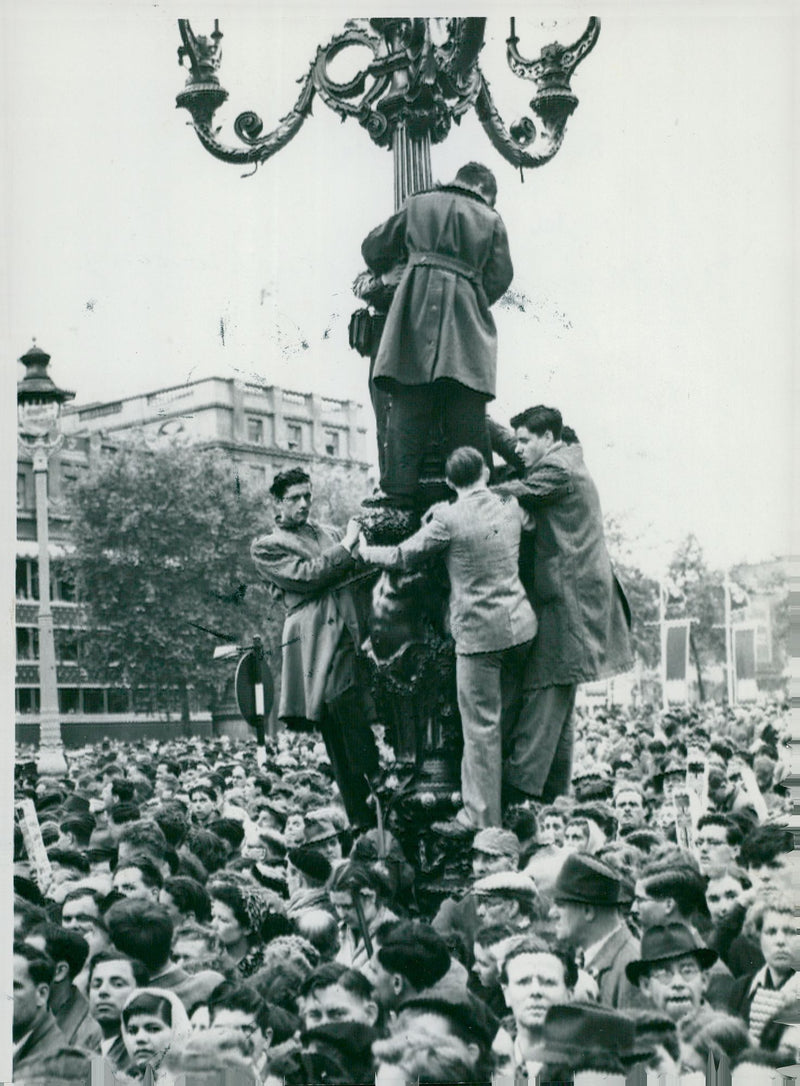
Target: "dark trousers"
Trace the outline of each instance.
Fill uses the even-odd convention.
[[[385,494],[405,504],[413,504],[416,497],[423,462],[432,440],[436,443],[441,462],[439,470],[443,475],[444,462],[451,452],[460,446],[473,446],[486,457],[489,453],[485,416],[486,396],[451,380],[440,380],[424,386],[393,385],[387,423],[381,487]]]
[[[573,714],[577,685],[569,684],[524,690],[522,707],[517,720],[504,738],[504,756],[503,779],[506,784],[548,802],[568,792],[571,778],[574,737]]]
[[[349,821],[354,826],[367,826],[375,823],[375,813],[366,803],[370,793],[365,777],[374,777],[379,767],[378,751],[369,722],[371,715],[359,688],[352,688],[325,706],[324,719],[318,724]]]

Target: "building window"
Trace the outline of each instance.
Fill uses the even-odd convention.
[[[80,706],[80,692],[79,688],[73,688],[61,687],[58,690],[59,712],[64,713],[74,714],[79,712]]]
[[[124,713],[128,712],[130,699],[128,690],[123,689],[109,689],[107,692],[107,711],[110,713]]]
[[[82,688],[83,711],[86,713],[97,714],[101,714],[105,712],[105,691],[101,688]]]
[[[287,424],[287,446],[290,451],[302,451],[302,426],[299,424]]]
[[[340,435],[338,431],[334,430],[326,430],[324,433],[324,445],[326,455],[334,457],[340,457]]]
[[[256,488],[262,489],[266,484],[267,478],[267,470],[265,466],[261,465],[248,465],[248,475],[250,483]]]
[[[25,472],[17,472],[16,502],[18,510],[23,510],[28,508],[27,491],[27,476]]]
[[[18,660],[39,660],[39,636],[38,629],[34,627],[16,627],[16,655]]]
[[[264,444],[264,426],[262,418],[251,417],[247,417],[247,439],[250,444]]]
[[[76,593],[75,582],[72,574],[68,573],[59,572],[53,580],[53,600],[59,602],[68,602],[72,603],[76,602]]]
[[[16,558],[16,599],[38,600],[39,596],[38,571],[38,562],[34,559]]]
[[[35,713],[39,711],[40,705],[40,692],[38,688],[30,687],[18,687],[16,690],[16,707],[18,712],[22,714]]]
[[[76,634],[72,631],[63,629],[55,630],[57,659],[59,663],[77,663],[79,658],[78,639]]]

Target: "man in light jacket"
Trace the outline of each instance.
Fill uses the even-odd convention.
[[[444,556],[451,583],[449,608],[451,632],[455,641],[458,702],[464,737],[464,750],[461,767],[463,808],[456,818],[464,829],[501,825],[502,740],[504,723],[518,711],[522,678],[538,624],[519,576],[519,546],[525,518],[516,500],[497,496],[488,489],[489,468],[479,451],[467,446],[455,450],[446,461],[446,479],[458,495],[454,504],[440,503],[430,508],[419,531],[396,547],[368,546],[362,536],[358,547],[363,560],[390,569],[405,569],[439,552]]]

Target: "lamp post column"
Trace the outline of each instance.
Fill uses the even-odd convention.
[[[67,772],[61,732],[58,698],[55,643],[51,599],[49,548],[48,450],[40,447],[33,449],[39,572],[39,609],[38,613],[40,700],[40,730],[37,768],[40,775],[61,775]]]

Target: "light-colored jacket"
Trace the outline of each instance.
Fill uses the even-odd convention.
[[[341,535],[338,529],[310,522],[291,530],[278,526],[272,533],[256,538],[251,545],[251,556],[260,577],[273,588],[273,596],[282,599],[287,611],[282,640],[282,680],[278,716],[287,723],[301,725],[303,721],[319,722],[322,718],[324,705],[355,685],[354,653],[363,638],[359,606],[354,590],[347,582],[357,569],[357,562],[339,542]]]
[[[422,527],[397,547],[369,547],[361,552],[365,560],[389,568],[411,568],[429,555],[443,552],[450,579],[450,623],[457,653],[468,654],[499,651],[532,640],[536,635],[537,621],[519,576],[520,539],[525,518],[515,498],[501,498],[484,487],[461,494],[454,504],[438,503],[426,513]]]

